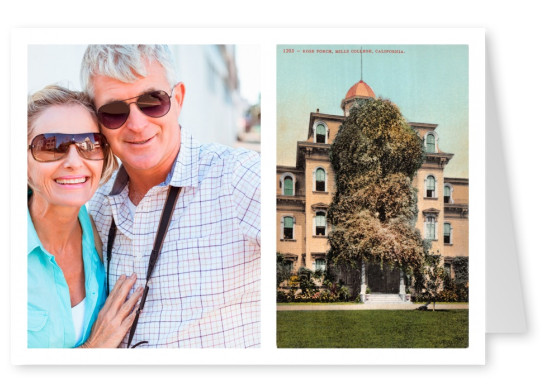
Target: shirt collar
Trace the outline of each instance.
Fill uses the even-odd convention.
[[[164,182],[157,186],[189,187],[197,187],[199,182],[199,166],[198,162],[200,149],[200,146],[196,144],[192,136],[187,132],[181,129],[181,145],[177,157],[172,166],[171,169]],[[119,195],[129,182],[129,177],[123,165],[122,164],[117,173],[110,195]]]
[[[29,209],[27,207],[28,225],[28,230],[27,228],[28,236],[27,242],[28,244],[28,254],[30,254],[34,249],[39,248],[43,249],[42,251],[46,252],[42,247],[42,244],[35,229],[34,224],[30,215]],[[78,219],[81,226],[83,239],[83,243],[93,243],[93,233],[91,225],[89,222],[86,222],[86,218],[87,212],[85,206],[82,206],[79,211]]]
[[[27,228],[28,238],[27,242],[28,246],[28,254],[30,254],[35,248],[40,247],[41,247],[41,243],[39,239],[32,220],[29,209],[27,207],[28,223],[28,230]]]

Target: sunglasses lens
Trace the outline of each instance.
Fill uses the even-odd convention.
[[[33,157],[38,161],[52,161],[59,160],[65,153],[59,151],[56,139],[56,135],[48,134],[42,134],[34,138],[31,144]]]
[[[150,117],[157,118],[164,116],[169,112],[171,106],[170,99],[171,98],[165,91],[153,91],[139,96],[136,103],[140,110],[146,115]],[[124,101],[117,101],[115,102],[109,103],[99,108],[98,113],[99,119],[103,126],[110,129],[116,129],[122,126],[126,121],[130,113],[130,105]]]
[[[48,134],[42,134],[35,137],[31,144],[31,149],[34,159],[41,162],[47,162],[59,160],[65,157],[71,145],[75,144],[80,155],[84,158],[90,160],[103,160],[106,155],[107,143],[103,135],[99,133],[65,134],[53,133]]]
[[[141,111],[148,116],[152,117],[157,118],[161,117],[167,114],[170,109],[170,96],[166,92],[162,91],[156,91],[149,93],[145,94],[139,97],[137,104]]]
[[[82,157],[86,159],[93,160],[103,160],[105,155],[106,143],[104,137],[99,133],[90,133],[86,134],[76,134],[74,138],[76,144]]]
[[[112,129],[116,129],[120,127],[124,124],[127,119],[130,112],[130,109],[127,103],[121,101],[117,101],[105,105],[101,107],[98,111],[98,116],[101,123],[107,128]]]

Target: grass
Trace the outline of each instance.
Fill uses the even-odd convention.
[[[352,302],[334,302],[330,303],[312,302],[291,302],[289,303],[277,303],[277,306],[293,306],[300,305],[317,306],[338,305],[358,305],[358,303]]]
[[[468,347],[468,310],[412,311],[397,310],[333,311],[277,311],[277,348],[464,348]]]

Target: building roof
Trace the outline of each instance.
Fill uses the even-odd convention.
[[[347,100],[354,97],[368,97],[375,98],[375,94],[369,85],[368,85],[362,80],[360,80],[360,81],[353,85],[348,91],[346,95],[345,100]]]

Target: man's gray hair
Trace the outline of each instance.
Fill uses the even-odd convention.
[[[147,76],[146,67],[148,64],[156,61],[160,63],[165,70],[167,79],[172,87],[177,83],[174,59],[172,53],[167,45],[89,45],[84,54],[81,65],[81,70],[80,75],[82,88],[93,98],[94,94],[93,87],[91,81],[94,76],[106,76],[120,81],[126,83],[131,83],[137,80],[138,78]]]

